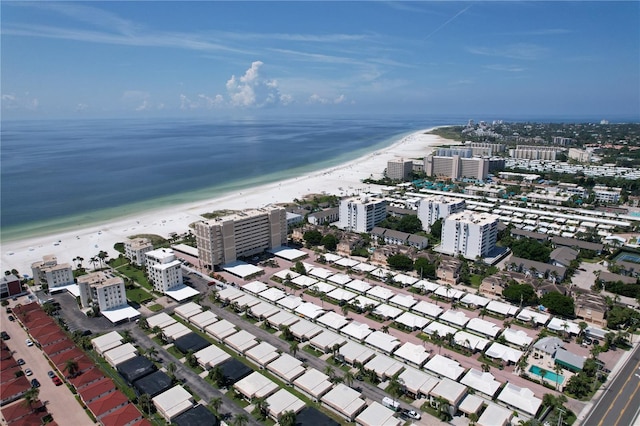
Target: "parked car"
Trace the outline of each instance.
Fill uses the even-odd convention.
[[[20,365],[24,365],[25,363],[25,361],[21,358],[20,357],[17,361],[17,364]]]
[[[2,340],[9,340],[10,338],[10,337],[6,331],[3,331],[0,333]]]
[[[49,378],[53,378],[57,376],[56,375],[53,371],[49,370],[47,374]]]
[[[15,319],[12,315],[9,315],[8,318],[8,320],[12,322],[16,320]]]
[[[421,418],[421,417],[420,413],[416,412],[417,411],[411,410],[403,409],[403,414],[408,417],[413,419],[420,420]]]
[[[30,368],[26,368],[24,371],[26,376],[31,376],[33,373],[31,369]]]
[[[40,382],[36,379],[35,378],[31,380],[31,385],[33,388],[37,388],[41,386]]]
[[[63,384],[62,380],[59,377],[55,376],[52,379],[53,383],[57,386],[59,386]]]
[[[33,341],[30,339],[26,339],[25,342],[28,347],[34,346],[32,345],[34,344]]]

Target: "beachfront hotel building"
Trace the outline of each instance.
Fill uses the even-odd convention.
[[[425,157],[424,162],[424,171],[427,176],[440,177],[455,180],[466,178],[481,180],[486,179],[490,171],[496,170],[504,167],[504,160],[496,158],[488,158],[472,157],[472,149],[449,149],[439,149],[436,154]]]
[[[467,259],[475,259],[478,257],[486,257],[495,248],[497,239],[499,216],[486,213],[479,213],[467,210],[452,214],[444,220],[442,232],[442,242],[439,251],[453,256],[461,255]]]
[[[195,223],[195,233],[199,259],[201,266],[212,270],[217,266],[233,262],[242,257],[252,256],[286,244],[287,240],[287,219],[285,209],[273,206],[269,206],[264,208],[248,210],[206,221]]]
[[[375,226],[386,218],[387,210],[387,204],[386,200],[380,199],[372,199],[365,195],[360,197],[354,197],[341,200],[339,210],[339,228],[347,231],[363,233],[371,231]]]
[[[124,242],[125,256],[126,257],[139,266],[144,266],[146,258],[145,254],[150,251],[153,250],[153,246],[150,240],[146,238],[134,238],[128,240]]]
[[[437,220],[446,218],[450,215],[464,210],[466,205],[465,200],[457,198],[441,196],[442,195],[433,195],[421,199],[418,204],[417,213],[418,218],[421,220],[423,230],[429,233],[431,227]]]
[[[155,250],[149,251],[145,254],[146,258],[145,263],[149,281],[154,285],[154,290],[163,294],[173,288],[183,284],[183,280],[180,260],[177,259],[172,249],[162,248]]]
[[[88,308],[95,304],[102,312],[110,309],[121,307],[127,305],[127,301],[124,280],[120,277],[118,277],[109,272],[103,271],[98,271],[78,277],[78,283],[81,303],[83,308]]]
[[[394,159],[390,160],[387,164],[386,175],[389,179],[401,181],[405,181],[409,179],[411,174],[413,170],[413,161],[400,158],[401,159]]]
[[[72,267],[69,263],[58,264],[56,256],[52,255],[43,256],[43,261],[34,262],[31,267],[35,285],[47,284],[50,292],[55,290],[56,287],[63,287],[69,285],[74,284],[74,280]]]

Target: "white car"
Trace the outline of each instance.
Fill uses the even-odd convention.
[[[421,419],[421,415],[415,411],[413,410],[404,410],[404,414],[408,417],[409,417],[413,419],[419,420]]]
[[[30,347],[34,345],[34,344],[31,339],[26,339],[25,342],[28,347]]]
[[[31,376],[33,374],[31,369],[27,368],[24,372],[26,376]]]

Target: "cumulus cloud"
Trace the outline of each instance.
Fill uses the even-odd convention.
[[[236,107],[255,107],[259,108],[279,104],[286,105],[292,102],[293,98],[289,95],[281,94],[277,80],[273,79],[267,79],[261,75],[261,67],[265,64],[260,61],[254,61],[241,77],[237,77],[234,75],[227,81],[226,86],[229,98],[229,105]]]
[[[25,92],[24,95],[17,95],[12,93],[2,94],[0,98],[1,99],[2,109],[9,110],[24,110],[35,111],[39,109],[40,104],[38,98],[31,96],[29,92]]]
[[[323,97],[315,93],[309,97],[307,102],[310,104],[318,104],[322,105],[335,104],[340,104],[345,103],[347,99],[345,95],[342,94],[334,98]]]

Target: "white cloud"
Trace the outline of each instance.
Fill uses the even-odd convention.
[[[342,94],[334,98],[329,98],[321,96],[315,93],[308,97],[307,103],[312,104],[318,104],[322,105],[335,104],[341,104],[346,102],[346,95]]]
[[[80,112],[80,111],[84,111],[88,109],[88,105],[83,103],[78,103],[76,106],[75,111]]]
[[[267,106],[279,104],[286,105],[292,102],[291,95],[281,94],[279,88],[277,80],[267,79],[262,76],[260,70],[264,64],[260,61],[254,61],[241,77],[237,77],[234,75],[227,81],[226,86],[229,98],[230,105],[234,107],[255,107],[259,108]]]
[[[517,60],[533,60],[538,59],[544,55],[547,51],[547,49],[541,46],[535,44],[521,43],[517,43],[501,47],[494,48],[486,47],[471,47],[467,49],[471,53],[479,55],[488,56],[502,57]]]
[[[24,95],[16,95],[12,93],[4,94],[1,95],[1,101],[2,109],[9,110],[24,110],[35,111],[39,109],[40,105],[38,98],[31,96],[29,92],[25,92]]]
[[[485,65],[484,68],[497,71],[512,72],[521,72],[525,70],[525,68],[514,65],[495,64],[491,64],[489,65]]]

